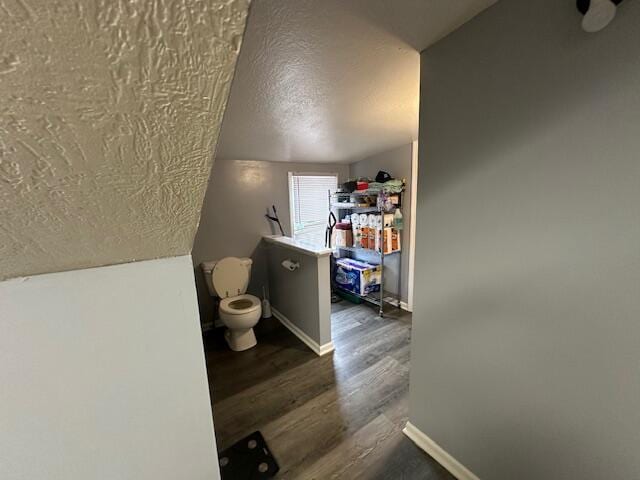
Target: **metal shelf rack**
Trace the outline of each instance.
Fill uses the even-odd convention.
[[[395,255],[401,256],[401,250],[392,252],[385,255],[383,245],[385,240],[382,240],[381,250],[358,247],[332,247],[334,251],[347,251],[353,253],[361,252],[378,256],[381,270],[380,291],[366,295],[358,295],[363,301],[378,306],[379,316],[384,317],[384,304],[400,308],[401,282],[401,258],[398,259],[398,281],[397,288],[398,294],[396,295],[384,290],[385,282],[385,267],[384,263],[385,257]],[[329,193],[329,210],[349,210],[353,213],[377,213],[381,215],[392,213],[399,207],[395,207],[390,210],[385,210],[380,206],[359,206],[354,202],[343,202],[337,201],[341,198],[366,197],[376,197],[376,202],[380,191],[362,191]],[[383,235],[384,223],[378,232],[383,239]],[[404,192],[398,192],[399,196]],[[353,291],[348,293],[353,295]]]

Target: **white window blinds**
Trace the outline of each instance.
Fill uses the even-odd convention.
[[[293,238],[303,240],[316,245],[325,245],[325,233],[329,211],[329,200],[328,193],[337,191],[337,175],[298,174],[294,173],[289,173],[289,186],[292,234]]]

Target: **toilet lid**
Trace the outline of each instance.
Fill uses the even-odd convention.
[[[217,262],[212,273],[212,283],[220,298],[225,298],[240,295],[246,292],[249,279],[248,269],[241,259],[234,257],[228,257]]]

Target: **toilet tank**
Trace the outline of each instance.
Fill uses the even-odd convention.
[[[212,272],[216,265],[219,260],[213,260],[211,261],[203,262],[199,265],[202,271],[207,285],[208,290],[211,296],[219,296],[216,291],[212,283]],[[240,259],[247,270],[247,275],[250,277],[252,263],[252,259],[247,257],[241,257]]]

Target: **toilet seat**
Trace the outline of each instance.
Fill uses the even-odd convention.
[[[235,296],[221,299],[219,307],[221,312],[230,315],[241,315],[253,312],[261,308],[261,302],[259,298],[249,294],[243,294]]]
[[[246,260],[234,257],[227,257],[217,262],[211,274],[212,283],[220,298],[237,297],[243,295],[247,290],[249,279],[249,270],[247,267]]]

